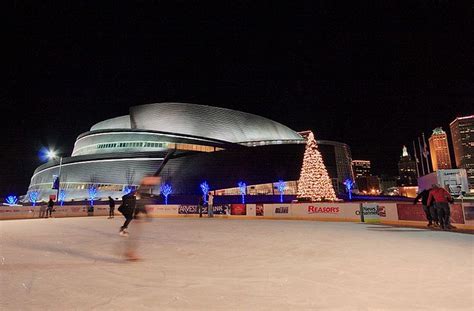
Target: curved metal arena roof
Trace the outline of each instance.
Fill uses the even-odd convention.
[[[126,116],[122,116],[109,119],[99,122],[92,126],[90,130],[93,131],[97,130],[116,129],[129,129],[131,128],[130,121],[130,116],[128,115],[124,115]]]
[[[299,134],[287,127],[279,123],[263,117],[239,111],[224,108],[184,103],[157,103],[130,107],[130,118],[132,128],[176,133],[211,138],[234,143],[238,143],[258,141],[270,141],[303,140]]]

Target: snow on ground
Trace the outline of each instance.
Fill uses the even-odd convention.
[[[290,310],[474,310],[474,235],[352,223],[336,223],[309,221],[243,220],[192,218],[155,219],[142,225],[131,222],[129,238],[119,237],[118,230],[123,218],[77,218],[0,221],[0,310]],[[138,242],[142,261],[126,262],[121,256],[126,243]],[[141,226],[141,237],[136,240],[137,230]]]

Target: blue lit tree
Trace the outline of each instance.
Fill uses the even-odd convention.
[[[241,195],[242,199],[242,204],[245,204],[245,200],[246,190],[247,186],[245,182],[239,182],[238,185],[239,191]]]
[[[29,201],[33,204],[31,205],[36,206],[36,204],[38,197],[39,194],[38,191],[31,191],[29,194]]]
[[[9,205],[13,205],[17,204],[18,201],[17,196],[13,195],[11,195],[6,198],[6,203]]]
[[[172,188],[170,184],[164,183],[166,184],[161,185],[160,187],[160,191],[163,196],[164,196],[165,200],[165,205],[169,204],[168,203],[168,197],[172,192]]]
[[[354,183],[351,179],[346,179],[344,182],[344,184],[348,193],[349,199],[350,200],[352,200],[352,191]]]
[[[63,206],[64,201],[66,197],[66,191],[63,189],[62,188],[59,192],[59,196],[60,206]]]
[[[287,188],[287,184],[283,180],[279,180],[277,184],[277,188],[280,193],[280,202],[283,203],[283,194],[284,192]]]
[[[89,196],[90,206],[93,206],[94,200],[97,196],[98,190],[96,186],[97,185],[91,185],[90,187],[89,185],[88,192]]]
[[[204,203],[207,203],[207,195],[209,191],[210,188],[206,181],[204,181],[204,182],[200,184],[200,187],[203,194],[203,199]]]

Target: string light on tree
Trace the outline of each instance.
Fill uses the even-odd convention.
[[[298,184],[298,190],[297,197],[308,199],[312,201],[321,201],[325,200],[330,201],[336,201],[337,199],[336,195],[322,158],[321,154],[318,149],[317,143],[312,132],[310,131],[307,138],[307,142],[300,177]]]

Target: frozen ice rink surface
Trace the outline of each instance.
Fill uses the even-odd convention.
[[[308,221],[241,220],[194,218],[155,219],[141,225],[131,222],[129,238],[119,237],[118,230],[123,218],[79,218],[17,220],[0,222],[0,310],[474,310],[474,235],[446,232],[351,223],[336,223]],[[139,242],[139,253],[144,260],[127,263],[121,256],[126,243]],[[141,237],[136,241],[137,227],[141,227]]]

